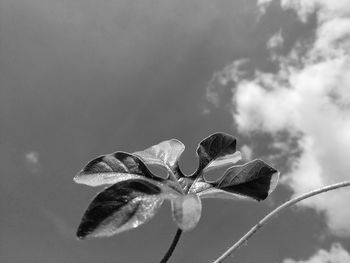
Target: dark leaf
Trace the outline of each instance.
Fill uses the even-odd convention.
[[[234,166],[228,169],[224,174],[218,181],[213,183],[212,185],[221,190],[234,194],[236,194],[252,198],[259,201],[264,199],[274,190],[276,186],[278,181],[279,175],[278,171],[261,160],[255,160],[243,165]]]
[[[240,153],[236,151],[236,140],[233,136],[223,133],[215,133],[201,141],[197,149],[197,154],[199,157],[199,165],[197,173],[204,169],[203,173],[204,172],[214,168],[235,164],[241,157]]]
[[[91,186],[96,186],[108,184],[114,184],[118,182],[130,179],[134,179],[143,178],[151,179],[157,181],[162,181],[162,179],[153,175],[139,158],[131,154],[123,152],[117,152],[110,154],[101,156],[96,158],[92,160],[73,178],[76,183],[85,184]]]
[[[161,189],[157,186],[150,183],[144,180],[139,180],[128,180],[117,183],[111,186],[98,194],[93,200],[87,209],[78,228],[77,235],[80,239],[87,237],[97,237],[110,236],[136,227],[146,222],[156,213],[157,209],[161,206],[163,199],[161,196]]]

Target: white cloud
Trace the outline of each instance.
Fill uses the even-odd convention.
[[[248,161],[252,160],[253,152],[252,148],[251,147],[247,145],[243,145],[240,149],[240,150],[242,153],[242,157],[243,159]]]
[[[287,9],[291,8],[295,10],[301,18],[301,19],[306,20],[307,16],[316,11],[318,11],[321,20],[326,19],[332,19],[332,18],[346,15],[350,15],[350,9],[349,0],[310,0],[306,1],[302,0],[281,0],[281,4],[283,8]]]
[[[308,15],[318,9],[318,25],[314,42],[308,46],[296,45],[289,55],[278,58],[279,70],[274,74],[257,71],[253,78],[247,78],[237,67],[225,68],[223,76],[227,78],[223,83],[234,82],[232,103],[234,107],[232,114],[240,132],[246,134],[250,132],[261,132],[277,135],[282,132],[289,134],[289,138],[298,138],[297,147],[301,152],[297,158],[293,157],[289,173],[283,176],[282,182],[290,186],[295,196],[321,186],[345,180],[350,180],[350,164],[348,160],[350,155],[350,6],[349,1],[328,1],[314,0],[310,1],[292,0],[282,0],[281,5],[285,8],[294,8],[303,20]],[[325,215],[330,229],[336,234],[350,236],[350,210],[346,209],[350,195],[349,188],[324,194],[306,201],[301,204],[315,209]],[[288,145],[279,140],[280,136],[273,136],[275,140],[274,145]],[[291,152],[296,149],[282,147],[281,151]],[[265,8],[269,1],[262,1]]]
[[[266,12],[266,9],[271,2],[273,1],[271,0],[258,0],[257,2],[259,9],[260,13],[263,14]]]
[[[350,256],[349,252],[344,249],[340,244],[336,243],[337,244],[333,244],[330,250],[331,251],[328,251],[321,249],[317,252],[310,258],[307,260],[301,260],[297,261],[292,259],[286,259],[282,262],[285,263],[349,263],[350,261]]]
[[[25,157],[26,161],[30,164],[38,164],[39,160],[39,154],[36,152],[32,151],[27,153],[26,152]]]
[[[281,30],[279,31],[273,35],[271,37],[268,41],[267,44],[267,48],[270,49],[274,49],[279,48],[283,45],[284,41],[283,37],[282,36],[282,32]]]
[[[348,0],[306,0],[308,1],[302,0],[280,0],[282,8],[287,9],[294,9],[297,13],[302,21],[306,21],[309,15],[316,11],[318,12],[321,20],[331,18],[337,17],[345,15],[350,15],[350,6]],[[270,3],[275,0],[258,0],[258,5],[260,9],[263,13],[265,12],[267,7]]]
[[[39,153],[34,151],[29,151],[31,152],[27,152],[24,157],[25,161],[25,165],[28,171],[33,174],[38,174],[40,170],[39,155]]]
[[[290,90],[285,88],[278,88],[269,91],[263,88],[259,82],[264,80],[262,79],[268,75],[261,75],[256,77],[258,81],[241,81],[238,85],[233,98],[233,102],[236,106],[236,111],[234,114],[234,118],[240,131],[264,130],[273,133],[285,128],[289,128],[292,129],[293,119],[296,118],[294,110],[298,103],[298,94],[294,93]]]

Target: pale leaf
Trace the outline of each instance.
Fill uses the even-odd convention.
[[[198,195],[192,194],[186,194],[188,195],[181,196],[171,201],[172,207],[172,213],[174,221],[177,223],[178,227],[185,231],[191,230],[196,226],[200,219],[201,215],[202,206],[201,201]]]
[[[150,164],[162,166],[169,170],[173,171],[179,159],[185,148],[181,141],[174,139],[170,139],[172,140],[167,140],[160,143],[144,150],[133,153],[135,155],[141,158],[146,164]]]

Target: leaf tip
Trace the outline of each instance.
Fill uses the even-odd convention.
[[[274,191],[277,186],[279,181],[280,173],[278,170],[274,169],[275,171],[272,175],[270,181],[270,187],[268,193],[269,194],[270,194]]]
[[[85,174],[84,171],[85,170],[81,170],[73,177],[73,181],[78,184],[82,184],[90,186],[98,186],[99,184],[95,182],[96,181],[96,177],[94,181],[94,176],[94,175]]]
[[[76,237],[78,238],[76,239],[80,241],[85,239],[85,236],[81,236],[77,235]]]
[[[73,180],[74,182],[79,184],[80,182],[81,171],[77,173],[73,178]]]
[[[80,225],[76,233],[76,236],[78,240],[83,240],[89,235],[84,231],[82,231],[82,227],[81,229]]]

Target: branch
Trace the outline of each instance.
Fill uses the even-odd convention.
[[[182,230],[179,228],[178,228],[171,245],[168,250],[164,256],[161,260],[160,263],[166,263],[171,256],[177,244],[182,233]]]
[[[284,203],[275,209],[267,215],[261,220],[253,227],[239,240],[231,247],[212,263],[221,263],[225,259],[232,254],[248,241],[249,238],[253,235],[261,228],[266,224],[274,217],[278,214],[285,209],[290,207],[303,200],[322,193],[340,188],[350,186],[350,181],[346,181],[323,187],[301,195]]]

